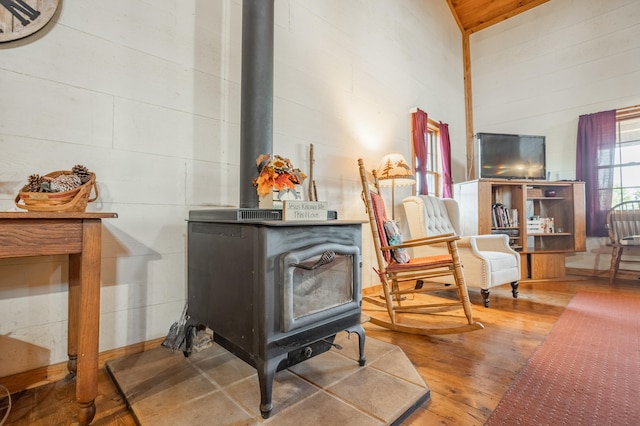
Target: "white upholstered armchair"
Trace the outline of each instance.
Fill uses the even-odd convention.
[[[458,202],[452,199],[444,199],[428,195],[406,197],[403,201],[407,224],[411,239],[450,232],[454,232],[461,237],[457,244],[460,257],[462,262],[465,279],[469,288],[480,288],[485,307],[489,306],[490,288],[508,283],[511,284],[513,297],[517,299],[518,291],[518,282],[520,278],[520,255],[509,246],[509,240],[507,235],[493,235],[461,236]],[[414,256],[418,257],[433,254],[433,250],[439,250],[439,248],[429,247],[414,251]],[[444,283],[449,283],[446,279],[442,279]]]

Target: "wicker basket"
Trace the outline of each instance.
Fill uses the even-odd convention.
[[[31,211],[46,212],[84,212],[88,202],[94,202],[98,197],[98,188],[96,184],[96,178],[94,173],[90,172],[90,180],[78,187],[68,191],[47,193],[48,192],[25,192],[27,184],[21,189],[15,200],[15,205],[19,208]],[[55,171],[44,176],[52,178],[65,174],[72,174],[72,171]],[[90,198],[92,188],[95,194],[94,198]]]

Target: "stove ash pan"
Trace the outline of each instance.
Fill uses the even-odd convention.
[[[257,369],[261,393],[260,409],[264,418],[268,417],[272,408],[271,398],[274,373],[331,349],[336,333],[346,330],[359,335],[360,365],[365,363],[364,348],[365,334],[361,324],[361,222],[339,221],[291,223],[277,221],[241,222],[190,220],[188,226],[188,311],[191,323],[202,324],[212,328],[216,342]]]

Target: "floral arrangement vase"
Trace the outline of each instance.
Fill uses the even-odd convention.
[[[272,209],[282,209],[283,201],[288,200],[302,200],[302,184],[306,176],[300,169],[294,168],[289,159],[276,155],[271,160],[269,155],[260,155],[256,161],[259,173],[258,177],[252,182],[256,186],[259,199],[259,208]]]
[[[283,202],[289,200],[303,200],[302,189],[303,191],[302,185],[295,185],[295,189],[287,189],[279,190],[275,188],[269,193],[266,195],[259,197],[259,203],[258,207],[264,209],[283,209]]]

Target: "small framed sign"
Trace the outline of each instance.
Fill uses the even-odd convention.
[[[283,203],[283,221],[326,221],[328,216],[328,202],[324,201],[310,201],[286,200]]]

